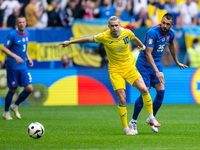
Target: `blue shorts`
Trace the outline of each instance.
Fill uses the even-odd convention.
[[[144,64],[142,64],[137,61],[136,64],[136,66],[142,77],[147,87],[153,87],[158,83],[160,83],[159,79],[157,77],[155,72],[151,66],[148,66]],[[163,68],[161,63],[157,64],[156,65],[159,71],[160,72],[164,75],[163,72]]]
[[[20,86],[24,87],[30,84],[32,84],[32,79],[31,75],[28,71],[27,69],[17,70],[7,69],[7,84],[8,88],[18,88],[16,87]]]

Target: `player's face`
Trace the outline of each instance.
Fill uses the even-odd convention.
[[[161,22],[161,26],[162,32],[168,32],[169,30],[173,25],[173,21],[171,20],[169,20],[165,17],[164,17]]]
[[[114,36],[118,36],[119,35],[119,31],[120,25],[119,20],[114,20],[116,21],[109,21],[109,25],[108,26],[110,30],[112,35]]]
[[[17,21],[17,27],[20,32],[23,32],[26,26],[26,19],[24,18],[18,18]]]

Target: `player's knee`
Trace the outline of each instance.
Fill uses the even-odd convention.
[[[33,90],[33,86],[31,85],[27,86],[26,85],[25,90],[28,92],[32,92]]]
[[[118,98],[119,104],[121,104],[125,105],[126,103],[126,97],[124,96],[119,96]]]
[[[145,94],[149,92],[147,88],[148,87],[143,87],[140,91],[141,95]]]
[[[18,88],[10,88],[9,91],[15,93],[17,89]]]

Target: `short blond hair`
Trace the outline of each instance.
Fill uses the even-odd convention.
[[[111,16],[108,21],[109,24],[110,22],[111,21],[115,21],[120,19],[116,16]]]

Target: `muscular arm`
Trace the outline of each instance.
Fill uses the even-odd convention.
[[[94,41],[93,37],[85,37],[87,38],[82,38],[69,41],[65,41],[59,44],[60,45],[62,45],[64,47],[71,45],[69,44],[83,43],[93,43]]]
[[[135,36],[132,40],[134,44],[135,44],[141,48],[142,51],[143,49],[144,51],[145,47],[141,41],[136,37]]]
[[[29,63],[29,66],[32,67],[33,66],[33,62],[28,53],[28,50],[26,53],[27,59]]]
[[[176,52],[174,43],[170,44],[169,42],[169,49],[171,54],[173,58],[175,63],[178,64],[179,62],[178,61]]]
[[[180,63],[179,62],[177,58],[177,56],[174,43],[170,44],[169,45],[169,49],[172,56],[176,64],[180,69],[183,68],[184,69],[189,67],[185,65]]]
[[[153,47],[148,47],[147,45],[146,50],[146,57],[148,60],[151,66],[157,74],[158,72],[159,74],[159,71],[154,61],[152,54],[151,54],[153,50]]]
[[[17,55],[13,53],[5,46],[3,46],[2,51],[3,52],[7,55],[8,55],[14,58],[17,62],[18,63],[23,63],[24,62],[23,59],[20,59],[22,58]]]
[[[157,67],[153,58],[152,54],[151,54],[153,50],[153,47],[148,47],[147,45],[146,50],[146,57],[148,60],[151,66],[155,72],[157,77],[158,77],[159,81],[163,83],[165,83],[164,77],[163,76],[159,71]]]

